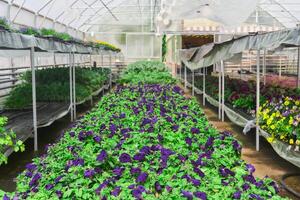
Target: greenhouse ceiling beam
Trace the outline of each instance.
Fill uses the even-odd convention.
[[[276,0],[273,0],[273,2],[279,6],[293,18],[297,21],[296,22],[300,23],[298,22],[300,22],[298,18],[296,17],[287,9],[281,4]]]
[[[27,0],[23,0],[22,5],[21,3],[21,7],[20,5],[19,7],[16,14],[13,19],[12,22],[13,23],[14,23],[16,19],[23,7],[26,1]]]
[[[66,13],[66,10],[62,11],[55,19],[55,21],[58,21],[59,18]],[[75,0],[70,6],[71,7],[76,4],[79,0]]]
[[[78,28],[79,29],[86,25],[86,23],[91,21],[94,16],[92,16],[90,17],[81,24]],[[104,8],[102,7],[98,9],[97,12],[98,13]],[[115,1],[113,0],[110,1],[106,4],[108,5],[113,2]],[[86,32],[92,27],[90,27],[84,32]],[[112,7],[112,10],[116,8],[115,6],[113,9]],[[101,17],[103,17],[102,14]]]
[[[135,7],[135,8],[138,6],[134,5],[119,5],[118,8],[122,8]],[[87,7],[73,7],[70,9],[84,9]],[[151,7],[151,5],[145,4],[146,5],[141,5],[141,7]],[[98,6],[97,7],[93,7],[94,9],[103,8]]]
[[[114,15],[112,11],[103,1],[104,0],[99,0],[102,4],[108,11],[116,21],[119,21],[119,19]]]
[[[69,26],[75,21],[79,19],[84,16],[88,16],[89,15],[85,15],[83,13],[89,9],[91,9],[95,12],[94,13],[90,15],[89,16],[93,16],[98,15],[96,16],[102,17],[98,12],[98,11],[93,8],[93,5],[99,1],[97,0],[96,0],[90,4],[88,4],[85,0],[81,0],[84,4],[88,6],[87,8],[86,6],[84,10],[80,12],[79,16],[76,17],[69,22],[68,25]],[[100,11],[101,10],[105,7],[101,7]]]
[[[49,1],[45,3],[37,12],[37,14],[38,14],[52,2],[54,0],[47,0]]]

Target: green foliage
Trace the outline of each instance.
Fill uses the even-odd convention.
[[[7,163],[7,158],[4,154],[6,149],[11,148],[16,152],[21,151],[22,153],[25,149],[25,147],[21,140],[16,140],[16,135],[13,131],[9,130],[11,131],[6,130],[5,125],[6,127],[7,122],[7,118],[2,116],[0,116],[0,165],[4,164],[2,163]]]
[[[240,191],[241,199],[255,199],[250,196],[256,194],[257,199],[282,199],[276,193],[276,184],[269,178],[260,179],[253,177],[254,167],[245,163],[241,158],[240,150],[240,143],[228,132],[220,133],[210,125],[196,99],[184,97],[179,87],[170,85],[140,85],[138,86],[118,86],[115,91],[103,97],[96,107],[79,120],[67,131],[62,136],[59,141],[48,148],[46,155],[34,159],[17,178],[17,190],[11,194],[0,193],[0,198],[6,195],[11,199],[26,195],[23,199],[84,199],[95,200],[105,198],[131,200],[137,199],[154,200],[164,200],[168,199],[181,200],[186,200],[183,191],[188,191],[191,197],[188,199],[196,199],[197,191],[206,196],[201,199],[233,199],[235,193]],[[147,173],[147,177],[141,180],[140,176],[141,172]],[[127,154],[127,162],[121,159],[123,154]],[[119,186],[119,192],[114,192]]]
[[[11,30],[11,29],[10,25],[9,25],[7,20],[4,18],[0,18],[0,27],[4,28],[6,30]]]
[[[69,80],[69,68],[51,68],[47,69],[36,70],[36,86],[37,102],[54,102],[69,101],[69,87],[70,89]],[[76,100],[81,101],[88,97],[95,91],[99,89],[105,82],[109,73],[109,69],[92,68],[92,70],[87,68],[78,68],[75,75],[76,79]],[[32,89],[31,78],[32,76],[31,71],[27,71],[22,77],[23,83],[18,86],[11,91],[10,95],[7,99],[5,103],[5,108],[16,109],[21,109],[30,106],[32,102]]]
[[[167,49],[167,39],[166,35],[163,35],[162,42],[162,61],[165,62],[166,61]]]
[[[25,27],[27,28],[20,29],[20,32],[23,34],[27,35],[40,36],[41,35],[40,31],[34,28],[30,27]]]
[[[60,39],[64,41],[71,41],[73,39],[72,36],[68,35],[70,34],[65,33],[61,33],[57,32],[53,29],[48,29],[45,28],[41,29],[41,35],[44,36],[52,36],[52,37]]]
[[[127,69],[123,72],[119,81],[119,83],[125,84],[123,83],[137,84],[141,83],[152,84],[172,84],[176,82],[176,81],[171,75],[164,63],[157,61],[138,61],[127,66]]]

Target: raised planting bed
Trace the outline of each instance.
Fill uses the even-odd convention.
[[[188,99],[183,96],[183,92],[178,86],[144,85],[139,86],[118,86],[114,92],[104,97],[92,111],[74,124],[72,128],[63,135],[59,142],[49,147],[46,155],[33,160],[33,163],[27,165],[25,171],[17,177],[17,193],[4,194],[8,197],[18,196],[23,199],[38,199],[53,198],[76,199],[101,199],[105,198],[114,199],[190,199],[194,198],[203,199],[265,199],[271,197],[275,199],[281,199],[275,194],[278,189],[275,182],[268,178],[261,180],[253,177],[254,167],[240,159],[241,146],[229,132],[218,133],[208,122],[195,99]],[[52,162],[57,159],[60,162]]]

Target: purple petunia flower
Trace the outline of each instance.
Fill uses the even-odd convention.
[[[165,187],[168,192],[171,192],[172,191],[172,187],[171,187],[167,185],[166,187]]]
[[[50,190],[55,186],[52,184],[47,184],[45,187],[46,190]]]
[[[246,169],[251,173],[249,174],[253,174],[255,171],[255,167],[254,166],[250,164],[246,164]]]
[[[135,198],[140,199],[142,194],[143,193],[139,190],[137,189],[133,189],[135,190],[132,190],[132,194]]]
[[[126,168],[120,167],[115,167],[117,168],[113,169],[113,174],[115,174],[117,176],[122,176],[123,172],[125,169]]]
[[[240,199],[241,197],[242,192],[240,191],[238,191],[233,194],[233,199]]]
[[[3,196],[3,200],[10,200],[10,199],[6,194]]]
[[[119,161],[122,163],[127,163],[131,162],[131,158],[129,154],[125,153],[122,153],[119,158]]]
[[[244,191],[245,191],[249,189],[250,187],[250,185],[246,183],[242,185],[243,192]]]
[[[121,113],[119,117],[121,119],[125,118],[126,116],[126,114],[125,113]]]
[[[136,178],[136,182],[138,183],[142,183],[146,182],[147,178],[148,178],[148,174],[144,172],[143,172]]]
[[[140,174],[141,173],[141,169],[139,168],[131,168],[130,173],[133,175]]]
[[[107,154],[105,150],[100,151],[102,152],[97,156],[97,161],[102,162],[107,158]]]
[[[56,184],[64,177],[61,175],[59,176],[54,180],[55,184]]]
[[[181,191],[183,197],[185,197],[189,200],[192,200],[193,198],[193,194],[190,192],[186,191],[182,190],[184,191]]]
[[[141,162],[142,161],[145,159],[145,154],[143,153],[138,153],[134,155],[133,159]]]
[[[38,174],[35,174],[29,183],[29,186],[32,187],[33,187],[33,186],[38,184],[38,182],[42,177],[41,173],[36,173]]]
[[[161,192],[162,191],[162,187],[158,181],[156,181],[154,185],[155,189],[157,192]]]
[[[232,143],[233,146],[236,151],[240,152],[242,147],[241,146],[237,140],[234,140]]]
[[[176,132],[178,131],[179,127],[178,125],[173,125],[172,128],[173,131]]]
[[[263,200],[262,196],[261,198],[260,195],[256,194],[250,194],[249,197],[253,199],[259,200]]]
[[[26,169],[30,171],[33,171],[37,169],[37,167],[34,163],[30,163],[26,165]]]
[[[94,176],[95,175],[95,171],[92,169],[87,169],[89,170],[85,170],[84,175],[85,178],[90,178]]]
[[[198,128],[193,127],[192,129],[191,127],[191,132],[194,134],[199,134],[200,132]]]
[[[214,138],[213,137],[209,137],[205,145],[206,150],[207,148],[212,146],[214,141]]]
[[[204,177],[205,175],[202,171],[202,170],[198,168],[194,168],[193,171],[199,175],[200,177]]]
[[[253,184],[256,182],[256,181],[253,175],[247,175],[243,176],[243,178],[244,180],[249,182]]]
[[[207,198],[207,196],[205,192],[202,192],[198,191],[193,193],[195,197],[196,197],[202,200],[206,200]]]
[[[70,133],[69,131],[69,135],[72,137],[76,136],[75,135],[75,132],[71,131]]]
[[[145,154],[148,155],[152,152],[150,152],[151,150],[152,149],[148,146],[145,146],[141,148],[140,151],[140,152]]]
[[[29,171],[28,170],[25,174],[25,176],[31,178],[33,175],[33,173]]]
[[[93,138],[96,143],[100,143],[101,141],[101,137],[97,136],[96,136]]]
[[[111,190],[111,195],[115,196],[115,197],[119,196],[119,195],[121,191],[121,187],[117,186],[117,188],[116,186],[112,192]]]
[[[190,147],[192,143],[192,139],[188,137],[187,138],[186,136],[185,141]]]
[[[191,179],[191,183],[192,182],[194,186],[200,186],[201,183],[200,180],[196,179]]]
[[[55,192],[58,198],[62,198],[62,194],[63,195],[61,191],[60,190],[56,190],[56,192]]]
[[[132,184],[128,186],[128,189],[134,189],[136,187],[134,186],[136,185]]]

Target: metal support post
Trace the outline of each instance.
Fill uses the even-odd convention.
[[[203,82],[203,106],[205,106],[206,102],[206,81],[205,72],[205,68],[202,68]]]
[[[300,47],[298,47],[297,62],[297,88],[300,88]]]
[[[109,82],[109,87],[111,90],[112,86],[112,57],[110,52],[109,55],[109,67],[110,71]]]
[[[266,85],[266,49],[264,49],[263,54],[263,84]]]
[[[73,110],[73,78],[72,67],[73,69],[72,64],[72,53],[69,53],[69,76],[70,80],[69,78],[70,84],[70,107],[71,119],[72,123],[74,121]]]
[[[195,94],[195,85],[194,80],[195,72],[194,74],[195,70],[192,70],[192,96],[196,95]]]
[[[73,109],[74,115],[73,113],[74,119],[75,121],[77,117],[76,114],[77,114],[76,109],[76,78],[75,73],[76,69],[75,62],[75,55],[73,52],[72,56],[73,76]]]
[[[256,150],[259,151],[259,134],[260,130],[259,121],[259,115],[260,99],[260,50],[257,50],[257,75],[256,79],[257,85],[256,91],[257,89],[256,96]]]
[[[185,65],[184,70],[184,88],[186,91],[187,87],[187,68]]]
[[[221,104],[222,106],[221,101],[221,92],[222,88],[221,90],[222,81],[221,74],[222,74],[221,69],[221,64],[219,68],[218,67],[219,82],[219,91],[218,89],[219,95],[219,110],[218,108],[219,114],[218,112],[219,116],[219,120],[221,120],[221,112],[222,108]]]
[[[222,99],[222,103],[221,101],[222,107],[221,105],[222,110],[220,111],[222,111],[221,116],[223,123],[225,119],[225,70],[224,61],[221,61],[222,78],[222,85],[221,83],[222,87],[221,91]]]
[[[33,123],[34,141],[34,151],[38,151],[38,143],[37,126],[37,117],[36,100],[36,82],[35,67],[34,54],[35,50],[34,47],[31,47],[30,54],[31,67],[32,75],[32,96],[33,114]]]

